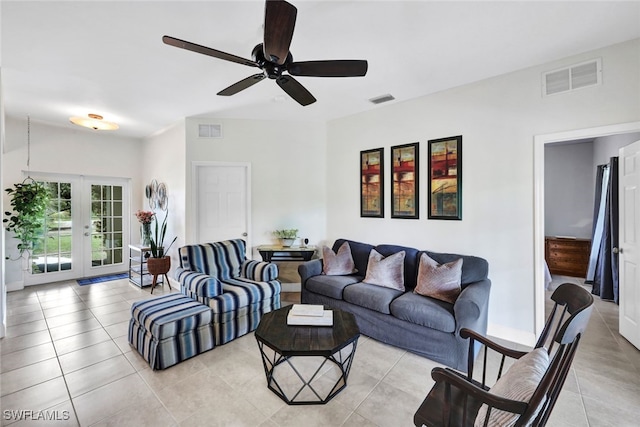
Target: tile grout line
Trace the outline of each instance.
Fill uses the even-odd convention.
[[[43,316],[52,345],[53,346],[55,355],[65,387],[70,404],[74,412],[75,419],[78,426],[80,426],[80,422],[78,416],[77,410],[76,409],[68,387],[67,380],[64,374],[58,353],[58,350],[54,342],[48,320],[46,316],[44,316],[44,309],[43,312]],[[42,301],[40,300],[40,296],[36,291],[36,295],[42,310]]]

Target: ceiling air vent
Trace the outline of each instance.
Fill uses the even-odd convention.
[[[374,104],[380,104],[386,102],[391,101],[395,99],[392,95],[388,94],[387,94],[369,99],[370,102]]]
[[[543,94],[546,96],[570,91],[585,87],[596,85],[601,83],[601,77],[602,73],[601,66],[601,58],[581,63],[568,67],[544,73],[542,82],[543,86]]]
[[[199,132],[198,134],[199,138],[222,138],[221,125],[219,124],[199,124],[199,129],[198,127]]]

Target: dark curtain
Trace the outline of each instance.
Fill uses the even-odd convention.
[[[592,290],[593,294],[598,295],[603,299],[619,302],[618,261],[618,253],[613,249],[618,247],[618,222],[619,218],[618,199],[618,157],[611,157],[609,166],[610,170],[608,187],[606,201],[603,233]]]
[[[602,235],[602,229],[597,228],[602,200],[603,183],[606,190],[608,187],[608,179],[606,183],[603,182],[605,174],[608,170],[609,164],[605,165],[598,165],[597,170],[595,184],[594,208],[593,215],[590,254],[589,263],[585,280],[585,283],[593,285],[595,276]]]

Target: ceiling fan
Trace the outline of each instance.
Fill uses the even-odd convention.
[[[331,77],[354,77],[366,75],[368,64],[366,60],[329,60],[294,62],[289,49],[293,35],[297,12],[297,8],[284,0],[266,0],[264,31],[264,41],[253,48],[251,60],[165,35],[162,40],[165,44],[248,66],[258,68],[262,71],[237,82],[219,92],[220,96],[230,96],[250,87],[266,78],[274,79],[283,90],[303,107],[316,101],[313,95],[292,76]]]

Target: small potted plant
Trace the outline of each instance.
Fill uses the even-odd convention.
[[[156,215],[150,211],[144,211],[138,210],[135,214],[137,218],[141,225],[141,244],[146,247],[150,246],[151,232],[151,224]]]
[[[280,239],[282,247],[291,247],[297,237],[298,229],[284,229],[282,230],[277,230],[273,232],[273,235],[279,239]]]

